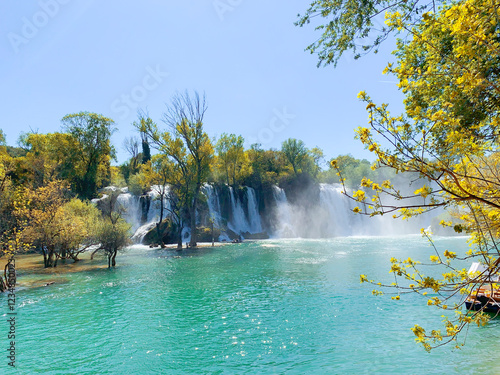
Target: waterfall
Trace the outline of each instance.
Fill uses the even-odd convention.
[[[356,203],[342,193],[343,189],[342,185],[338,184],[326,184],[322,183],[320,186],[320,205],[327,210],[328,216],[323,230],[325,237],[361,235],[366,235],[375,234],[373,228],[374,221],[362,215],[354,214],[352,210],[356,207]]]
[[[117,197],[117,202],[121,211],[123,212],[122,216],[131,226],[131,231],[134,233],[131,238],[134,242],[138,243],[142,242],[143,238],[150,230],[154,228],[160,217],[161,203],[159,199],[162,191],[164,193],[163,202],[164,206],[163,219],[169,216],[168,210],[170,206],[167,196],[169,189],[168,185],[164,187],[156,185],[151,187],[151,190],[142,198],[149,200],[150,204],[147,208],[147,212],[143,212],[143,208],[141,202],[141,197],[136,196],[128,192],[128,188],[117,188],[112,186],[104,188],[103,191],[108,193],[103,195],[101,198],[92,200],[94,204],[98,203],[109,198],[109,193],[119,191],[120,193]]]
[[[289,204],[285,191],[277,186],[273,186],[273,192],[276,203],[276,213],[275,211],[276,222],[274,226],[274,236],[281,238],[284,237],[298,237],[321,238],[371,234],[371,223],[367,218],[360,215],[356,215],[351,211],[355,206],[354,202],[348,199],[342,192],[342,188],[340,184],[320,184],[319,189],[319,202],[310,202],[299,204]]]
[[[207,199],[208,208],[209,208],[210,219],[212,219],[214,223],[214,227],[218,228],[222,228],[222,224],[223,222],[221,212],[220,202],[219,197],[217,191],[213,186],[209,184],[204,184],[202,191],[206,195]]]
[[[273,195],[276,202],[276,213],[275,215],[276,219],[274,227],[275,227],[275,231],[274,235],[279,238],[288,237],[297,237],[295,232],[293,228],[291,207],[287,199],[285,191],[277,186],[273,184]]]
[[[146,195],[150,202],[150,205],[146,217],[146,222],[135,230],[131,240],[137,243],[141,243],[147,233],[153,229],[159,221],[161,214],[161,203],[160,198],[163,192],[163,219],[167,218],[170,215],[168,211],[170,207],[170,203],[168,199],[169,186],[153,185],[150,190]],[[138,207],[140,211],[137,212],[142,213],[142,208],[139,201]]]
[[[256,197],[255,191],[252,187],[247,187],[246,190],[247,195],[248,213],[248,218],[250,230],[248,231],[251,233],[259,233],[263,231],[262,227],[261,218],[258,209],[258,205]]]
[[[125,193],[121,193],[117,198],[117,202],[120,206],[124,213],[123,217],[131,226],[132,232],[135,232],[141,225],[141,216],[142,212],[139,200],[139,197],[133,195],[127,192]]]
[[[239,190],[229,186],[221,186],[205,184],[201,191],[207,198],[206,209],[200,208],[198,212],[200,222],[207,226],[210,218],[220,233],[219,241],[230,240],[231,231],[243,237],[258,238],[267,232],[278,238],[306,237],[311,238],[326,238],[344,236],[399,234],[419,233],[421,227],[427,227],[430,223],[430,217],[421,216],[411,222],[393,219],[391,214],[371,218],[366,216],[352,213],[353,208],[358,206],[365,211],[364,205],[348,198],[342,193],[343,187],[339,184],[322,184],[316,185],[317,190],[297,198],[291,203],[288,199],[285,190],[277,186],[272,186],[271,197],[259,196],[252,187],[244,187]],[[164,218],[168,217],[169,200],[167,198],[169,187],[153,186],[147,194],[139,197],[129,193],[127,188],[120,189],[112,187],[104,189],[102,198],[93,200],[96,204],[109,197],[110,192],[120,191],[117,201],[123,211],[123,217],[131,226],[134,233],[132,239],[136,242],[142,242],[143,238],[159,221],[161,204],[160,197],[163,191]],[[266,215],[266,221],[262,221],[259,208],[259,200]],[[186,226],[183,233],[187,238],[191,234]]]
[[[168,199],[169,186],[165,186],[153,185],[147,195],[149,198],[151,203],[147,215],[146,224],[158,222],[160,217],[161,204],[160,197],[163,191],[163,208],[164,206],[163,219],[169,216],[168,210],[170,207],[170,203]]]
[[[237,233],[250,232],[250,228],[240,201],[235,195],[234,188],[229,186],[232,214],[232,220],[228,224],[228,228],[232,230],[233,232]]]
[[[411,222],[393,219],[392,214],[388,215],[371,217],[353,213],[354,207],[359,206],[363,211],[366,209],[364,204],[352,200],[343,194],[343,187],[339,184],[323,184],[319,184],[320,191],[318,204],[313,202],[309,205],[294,205],[289,203],[284,190],[277,186],[273,186],[273,193],[276,204],[274,231],[273,235],[279,238],[288,237],[328,238],[333,237],[356,236],[370,236],[396,234],[402,234],[419,233],[420,228],[429,226],[430,216],[421,215]]]

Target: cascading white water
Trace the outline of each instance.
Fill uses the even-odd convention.
[[[124,211],[123,218],[131,225],[131,229],[134,233],[141,225],[140,221],[141,219],[141,211],[140,202],[138,197],[127,192],[128,193],[121,193],[117,198],[117,202],[120,206],[120,208]]]
[[[103,191],[109,193],[118,192],[117,201],[120,209],[123,213],[123,217],[131,226],[131,231],[135,234],[130,238],[135,242],[140,243],[149,231],[154,228],[160,217],[161,206],[160,197],[163,192],[163,219],[169,215],[168,210],[171,207],[167,196],[169,189],[168,185],[164,187],[156,185],[151,187],[151,189],[147,194],[149,201],[149,208],[145,219],[145,223],[141,225],[143,218],[143,209],[141,205],[141,198],[128,192],[128,188],[117,188],[112,186],[104,188]],[[92,200],[93,203],[97,204],[101,201],[108,199],[109,195],[105,193],[101,198]]]
[[[373,218],[353,213],[353,207],[358,206],[364,210],[363,206],[342,194],[342,187],[338,184],[319,184],[319,204],[292,204],[288,201],[285,191],[277,186],[273,186],[273,193],[275,204],[274,213],[268,212],[272,229],[269,234],[279,238],[302,237],[308,237],[312,238],[363,235],[379,235],[399,233],[418,233],[421,226],[425,227],[429,225],[429,220],[421,220],[413,225],[397,220],[393,220],[391,215],[373,217]],[[225,227],[238,234],[250,233],[254,234],[261,233],[268,229],[263,228],[255,190],[249,187],[245,188],[246,208],[233,187],[228,187],[229,193],[230,212],[228,217],[223,216],[218,190],[214,185],[204,184],[202,191],[207,197],[207,203],[210,217],[214,222],[214,226],[222,231],[219,240],[229,240]],[[105,192],[120,190],[121,194],[116,198],[124,212],[124,217],[132,226],[134,233],[132,239],[136,242],[140,242],[149,231],[154,228],[160,217],[160,198],[162,190],[161,186],[153,186],[147,194],[149,205],[147,212],[143,209],[144,199],[130,194],[127,189],[108,188]],[[169,202],[166,196],[168,192],[168,186],[164,191],[164,209],[163,218],[168,217]],[[185,235],[189,236],[188,228],[185,228]]]
[[[248,206],[248,220],[250,229],[249,232],[252,233],[260,233],[263,231],[262,227],[261,218],[259,213],[257,201],[255,191],[252,187],[247,187],[246,190]]]
[[[219,241],[230,241],[229,235],[223,231],[224,227],[222,214],[221,213],[221,209],[219,196],[217,190],[213,186],[209,184],[205,184],[202,190],[207,198],[207,202],[209,210],[210,219],[213,220],[214,227],[222,231],[219,236]]]
[[[202,189],[203,193],[207,196],[207,202],[211,219],[212,219],[216,228],[222,228],[223,219],[222,219],[220,203],[219,197],[217,191],[213,186],[209,184],[205,184]]]
[[[367,208],[361,203],[353,201],[342,193],[343,189],[340,184],[320,184],[319,205],[306,208],[290,204],[283,189],[273,186],[276,205],[276,222],[274,226],[274,237],[310,237],[314,238],[348,236],[364,236],[418,233],[421,227],[427,227],[430,221],[429,216],[423,215],[412,222],[392,219],[392,215],[370,217],[354,213],[353,208],[359,206],[364,212]]]
[[[147,194],[149,197],[151,203],[147,214],[146,225],[153,223],[158,222],[161,215],[161,204],[160,197],[163,192],[163,219],[169,216],[168,211],[170,208],[170,203],[168,199],[169,186],[165,186],[153,185],[150,190]]]
[[[237,233],[250,232],[250,226],[245,215],[245,213],[240,201],[235,195],[233,187],[229,187],[232,213],[232,220],[228,224],[228,228],[234,232]]]
[[[320,186],[320,203],[321,207],[326,208],[328,213],[328,217],[326,221],[325,230],[325,236],[331,236],[376,235],[378,224],[375,219],[370,221],[366,216],[354,214],[353,210],[356,206],[355,202],[350,199],[342,193],[343,189],[342,185],[338,184],[326,184],[322,183]]]
[[[132,238],[133,242],[141,243],[147,233],[156,226],[157,223],[159,222],[160,216],[164,219],[169,216],[168,210],[170,207],[170,203],[167,197],[169,192],[169,186],[153,185],[147,195],[149,198],[150,205],[147,212],[146,223],[136,229]],[[161,203],[160,198],[163,194],[163,215],[161,215],[161,208]],[[142,207],[138,203],[139,212],[142,216]]]
[[[277,186],[273,184],[273,194],[276,204],[276,211],[275,215],[276,219],[275,226],[275,231],[274,236],[281,238],[285,237],[290,238],[297,237],[293,227],[292,220],[292,213],[291,206],[288,202],[285,191]]]

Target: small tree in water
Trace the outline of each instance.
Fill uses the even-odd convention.
[[[130,242],[130,226],[122,217],[123,210],[117,202],[118,192],[113,192],[110,196],[103,200],[100,208],[103,214],[102,218],[97,225],[96,232],[96,241],[100,243],[100,247],[92,253],[92,257],[98,250],[103,250],[108,259],[108,268],[116,266],[116,258],[118,251],[127,246]]]
[[[129,244],[130,240],[129,233],[130,225],[120,218],[117,222],[113,222],[110,218],[104,218],[102,222],[99,225],[97,237],[101,244],[100,249],[102,249],[108,258],[108,268],[116,266],[116,258],[118,251],[122,249]]]

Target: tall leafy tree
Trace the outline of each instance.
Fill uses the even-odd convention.
[[[282,148],[281,150],[292,167],[295,174],[297,174],[302,163],[306,158],[308,154],[308,151],[303,141],[291,138],[289,138],[282,143]]]
[[[61,215],[60,211],[67,201],[67,190],[68,186],[60,181],[55,180],[50,182],[45,186],[39,187],[35,189],[28,187],[24,188],[16,201],[14,214],[17,218],[19,227],[22,233],[22,241],[26,247],[33,246],[40,249],[43,254],[45,267],[56,267],[57,263],[59,247],[59,242],[63,228],[60,224]]]
[[[74,180],[76,191],[80,197],[87,199],[94,197],[97,193],[97,189],[107,182],[110,177],[110,160],[115,157],[115,151],[110,141],[111,136],[115,130],[114,125],[114,121],[99,114],[86,112],[79,112],[81,113],[67,115],[62,119],[63,127],[76,141],[78,146],[74,153],[78,160],[75,166],[75,171],[76,175]]]
[[[217,142],[215,148],[218,157],[219,167],[222,170],[228,185],[235,184],[237,179],[238,173],[240,170],[244,161],[245,156],[244,151],[244,139],[241,135],[229,134],[223,133]]]
[[[203,121],[207,106],[205,98],[196,93],[192,97],[187,91],[183,94],[176,94],[172,99],[162,119],[168,127],[168,131],[160,131],[152,121],[141,121],[139,131],[145,133],[159,151],[170,158],[178,167],[189,192],[189,201],[187,209],[189,213],[191,236],[190,246],[197,246],[196,210],[202,185],[207,181],[210,171],[210,163],[213,156],[213,147],[210,139],[203,128]]]

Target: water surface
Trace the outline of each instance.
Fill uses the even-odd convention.
[[[371,374],[446,374],[498,373],[500,327],[496,321],[484,328],[470,327],[467,347],[458,351],[448,347],[438,349],[429,354],[416,344],[410,328],[416,323],[431,328],[441,328],[441,313],[415,296],[404,296],[400,302],[391,301],[389,296],[373,297],[370,286],[358,283],[361,272],[381,281],[392,281],[388,261],[392,257],[428,259],[433,250],[421,236],[356,238],[356,237],[327,240],[271,240],[238,244],[179,253],[135,247],[119,257],[116,270],[98,270],[64,275],[64,280],[51,286],[18,291],[17,352],[17,373],[82,374]],[[467,247],[464,238],[436,239],[438,248],[461,251]],[[6,360],[0,360],[1,373],[8,373]],[[5,314],[7,302],[3,295],[0,301]],[[6,333],[1,341],[7,349]],[[6,321],[0,328],[7,333]]]

